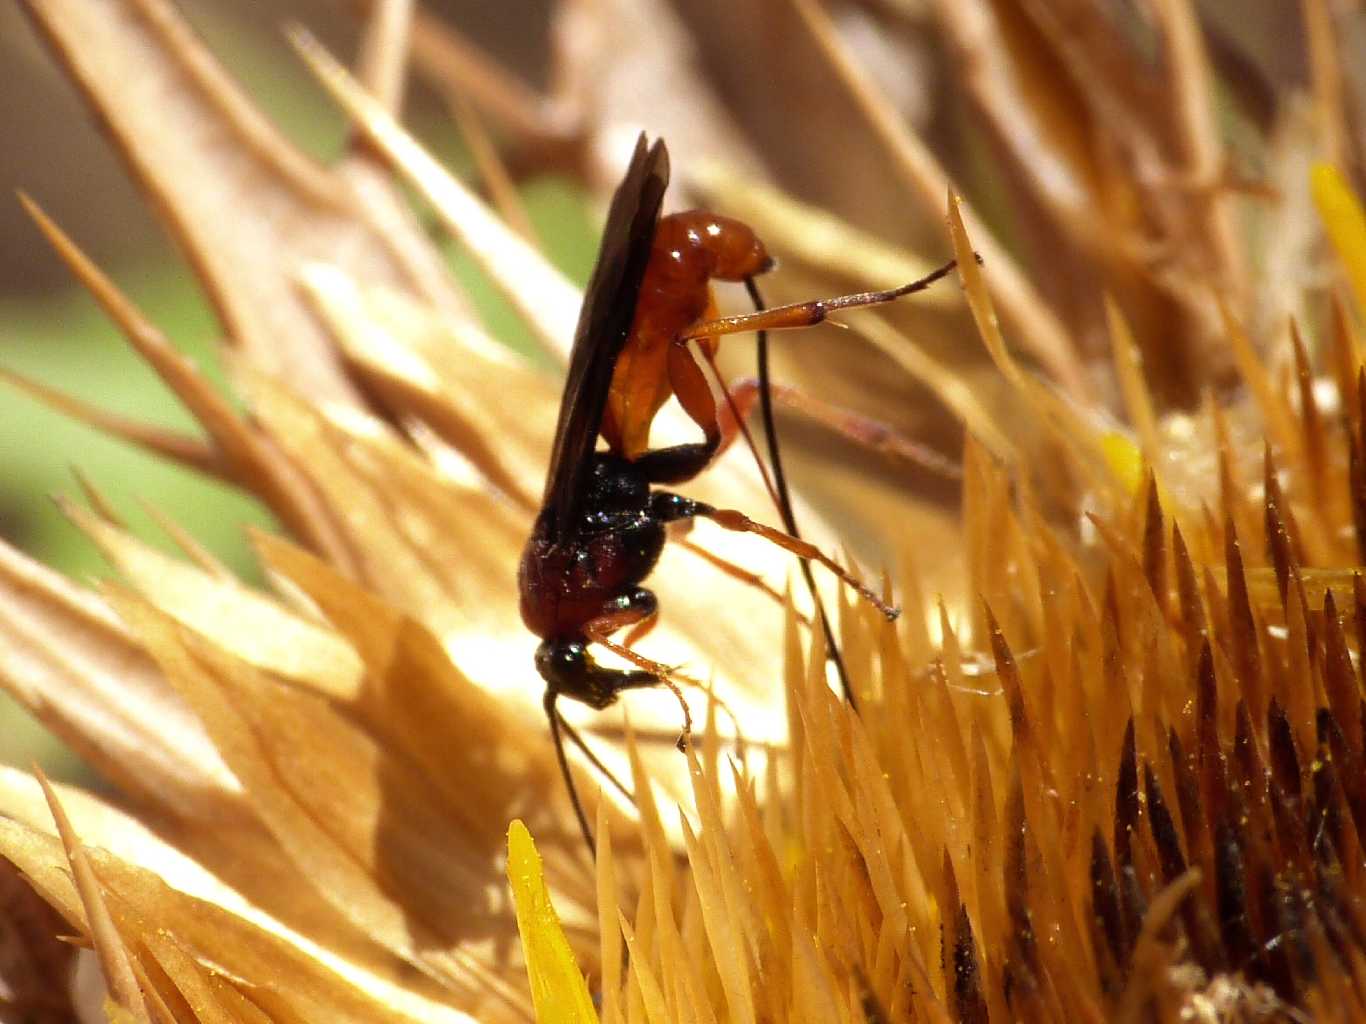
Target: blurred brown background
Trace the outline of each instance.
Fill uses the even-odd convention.
[[[221,381],[213,351],[217,330],[195,284],[73,89],[58,72],[16,3],[0,5],[0,282],[0,364],[116,411],[188,428],[190,421],[79,290],[12,197],[15,188],[29,192],[175,341]],[[855,161],[841,131],[868,133],[789,65],[792,9],[773,2],[660,0],[686,35],[686,50],[730,128],[757,154],[777,185],[895,243],[942,252],[941,226],[908,211],[885,160]],[[77,490],[69,466],[78,465],[138,533],[162,543],[139,503],[150,498],[240,573],[252,577],[241,527],[268,521],[258,506],[215,485],[167,468],[51,413],[9,387],[0,387],[4,472],[0,476],[0,536],[80,579],[105,572],[99,557],[47,501],[47,494]],[[878,82],[989,219],[1010,203],[1008,182],[935,30],[930,0],[866,0],[824,5]],[[323,159],[337,153],[346,135],[343,121],[284,41],[282,26],[297,20],[345,59],[354,54],[358,36],[356,5],[346,0],[292,0],[278,3],[187,0],[180,7],[257,103],[305,150]],[[1224,82],[1236,83],[1242,111],[1307,85],[1300,4],[1286,0],[1206,1],[1200,6],[1207,46]],[[422,4],[538,90],[551,75],[551,0],[447,0]],[[548,172],[518,182],[549,255],[572,275],[582,279],[594,254],[592,218],[574,173],[592,168],[552,159]],[[419,79],[409,89],[404,118],[429,147],[459,174],[470,166],[444,102]],[[686,139],[679,109],[667,110],[669,79],[646,68],[639,93],[617,84],[620,107],[599,113],[639,120],[658,112],[674,139]],[[43,748],[33,731],[10,716],[0,720],[0,758],[24,763]],[[452,251],[453,267],[496,323],[494,334],[516,341],[515,322]],[[1345,54],[1361,52],[1366,22],[1355,0],[1333,4]],[[826,440],[829,490],[838,490],[847,469],[872,460]],[[928,398],[919,392],[870,398],[869,409],[880,416]],[[649,60],[650,25],[644,25],[623,57]],[[1140,3],[1112,0],[1114,19],[1139,21]],[[862,372],[868,380],[887,376],[887,366],[872,360]],[[951,451],[942,416],[930,442]],[[829,131],[829,144],[794,136],[794,124],[808,135]],[[818,336],[791,344],[792,353],[825,344]],[[994,225],[1010,246],[1012,224],[1002,215]],[[847,391],[868,386],[854,370],[843,384]],[[878,25],[896,24],[896,40],[881,39]],[[793,424],[798,442],[820,434]]]
[[[58,70],[17,3],[0,3],[0,215],[0,365],[114,411],[188,429],[192,423],[149,370],[135,357],[43,240],[14,197],[17,189],[29,193],[129,293],[164,331],[221,382],[214,352],[216,325],[189,271],[99,131],[87,107]],[[270,521],[258,505],[215,484],[156,462],[44,408],[7,385],[0,385],[0,537],[80,580],[108,573],[97,551],[60,515],[48,496],[78,493],[71,466],[84,472],[136,532],[155,543],[166,544],[140,504],[149,499],[249,579],[254,572],[243,537],[243,525]],[[359,24],[352,5],[324,0],[228,3],[192,0],[181,5],[191,22],[264,110],[306,150],[324,160],[338,152],[344,138],[344,121],[286,44],[281,28],[292,21],[307,25],[332,51],[349,58],[356,48]],[[545,65],[547,15],[544,1],[510,0],[495,7],[467,0],[428,6],[459,23],[478,44],[535,82]],[[23,765],[38,757],[65,777],[80,769],[7,701],[0,708],[0,759]],[[410,88],[406,114],[429,145],[457,168],[467,162],[441,102],[418,82]],[[580,246],[589,224],[571,202],[572,246]],[[549,214],[564,206],[568,185],[549,189]]]

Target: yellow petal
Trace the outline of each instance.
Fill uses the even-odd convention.
[[[595,1024],[598,1020],[586,983],[563,931],[544,882],[541,860],[529,832],[519,819],[513,821],[508,832],[508,878],[511,885],[537,1020],[541,1024]]]
[[[1347,274],[1360,309],[1366,310],[1366,215],[1359,200],[1340,171],[1331,164],[1319,163],[1311,170],[1311,189],[1314,201],[1329,237]]]
[[[1117,431],[1108,431],[1101,436],[1100,443],[1107,464],[1117,480],[1121,482],[1127,494],[1136,494],[1143,478],[1143,453],[1131,438]]]

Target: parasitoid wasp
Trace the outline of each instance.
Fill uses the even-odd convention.
[[[924,288],[951,272],[953,263],[900,288],[777,307],[739,316],[717,317],[711,281],[744,282],[759,305],[753,278],[774,264],[755,232],[739,221],[698,210],[659,216],[670,173],[668,153],[662,139],[649,146],[642,132],[623,180],[612,199],[595,268],[587,285],[571,353],[542,504],[519,565],[520,611],[529,630],[541,639],[534,661],[546,684],[544,704],[563,777],[589,850],[595,845],[565,757],[562,729],[593,758],[556,709],[561,696],[604,710],[625,690],[669,683],[669,669],[612,642],[609,635],[626,626],[647,629],[657,617],[657,597],[641,585],[660,557],[669,523],[705,518],[728,530],[755,533],[803,558],[821,563],[892,618],[896,612],[834,561],[797,536],[788,503],[781,501],[787,534],[758,523],[737,511],[717,508],[656,487],[686,482],[701,473],[734,436],[753,397],[728,394],[720,412],[695,352],[712,366],[720,335],[814,325],[836,310],[881,303]],[[703,431],[703,441],[649,449],[650,425],[671,396]],[[589,654],[589,644],[598,643],[639,667],[627,671],[600,666]]]

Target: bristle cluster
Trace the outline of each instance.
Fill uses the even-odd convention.
[[[661,896],[679,886],[664,848],[656,848],[625,980],[606,1019],[638,1020],[633,993],[652,985],[669,1020],[735,1012],[742,987],[763,1020],[1130,1020],[1359,1019],[1366,1011],[1366,831],[1366,713],[1358,652],[1366,649],[1366,582],[1355,567],[1366,560],[1366,384],[1351,323],[1340,308],[1328,331],[1328,377],[1319,383],[1300,334],[1292,330],[1280,375],[1237,341],[1248,399],[1146,429],[1145,453],[1133,485],[1114,467],[1104,481],[1087,453],[1107,450],[1100,431],[1054,439],[1087,513],[1067,521],[1036,497],[1037,472],[1001,463],[970,442],[965,463],[963,528],[968,576],[961,601],[928,605],[913,573],[903,590],[907,613],[896,627],[851,604],[843,608],[845,659],[859,692],[856,715],[826,685],[819,646],[803,659],[792,620],[788,685],[791,746],[759,779],[736,773],[737,811],[726,821],[714,794],[731,775],[702,767],[693,773],[702,829],[689,845],[693,878],[678,901]],[[710,955],[681,962],[663,945],[665,916],[680,950],[710,944]],[[1184,475],[1206,458],[1213,473]]]

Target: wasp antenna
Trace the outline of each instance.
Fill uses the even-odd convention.
[[[558,694],[552,689],[548,688],[544,696],[543,702],[549,723],[558,764],[570,798],[571,804],[592,860],[596,863],[596,849],[595,840],[571,772],[564,746],[561,730],[561,720],[556,707]]]
[[[634,795],[628,787],[608,768],[588,745],[579,732],[557,710],[557,715],[561,729],[588,760],[593,767],[610,782],[613,787],[626,799],[634,804]]]

